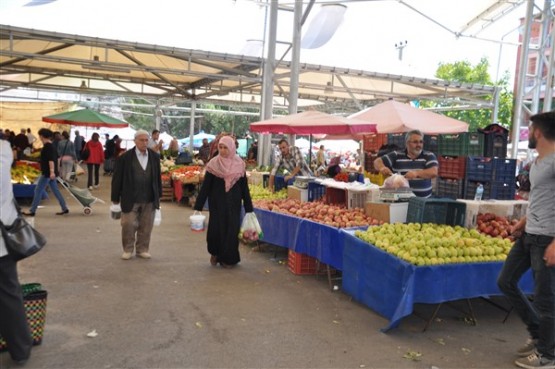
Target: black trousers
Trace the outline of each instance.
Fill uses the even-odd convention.
[[[7,344],[8,351],[12,359],[17,361],[28,359],[30,355],[33,342],[24,307],[21,287],[18,279],[16,262],[9,256],[0,257],[0,333],[5,340]]]
[[[98,187],[99,183],[99,172],[100,164],[95,164],[87,163],[88,176],[88,180],[87,187],[93,186],[93,184]],[[94,171],[94,184],[93,181],[93,169]]]

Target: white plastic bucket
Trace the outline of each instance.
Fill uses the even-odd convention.
[[[200,232],[204,231],[205,226],[204,225],[206,217],[207,216],[203,215],[197,211],[194,211],[196,212],[192,215],[190,217],[191,230],[195,232]]]

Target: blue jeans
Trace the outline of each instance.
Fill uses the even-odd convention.
[[[55,196],[59,203],[63,211],[67,210],[67,206],[65,200],[61,194],[58,188],[56,179],[52,180],[48,177],[41,175],[36,186],[32,203],[29,211],[32,213],[35,213],[41,200],[42,194],[48,184],[52,192]]]
[[[538,340],[536,347],[539,353],[549,359],[555,359],[555,267],[547,267],[543,258],[546,247],[552,242],[553,237],[525,233],[522,237],[515,242],[504,264],[497,281],[498,286],[511,302],[515,310],[527,327],[531,337]],[[531,266],[535,284],[533,303],[531,303],[527,297],[517,285],[522,276]]]

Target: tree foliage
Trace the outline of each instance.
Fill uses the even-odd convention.
[[[436,77],[445,80],[455,82],[483,84],[486,85],[495,85],[500,89],[499,94],[499,104],[498,119],[497,123],[509,128],[511,123],[513,99],[513,95],[509,88],[509,73],[506,71],[500,81],[493,82],[488,72],[489,62],[487,58],[482,58],[478,64],[474,65],[467,61],[459,61],[452,63],[440,63],[435,74]],[[485,109],[476,109],[444,112],[444,115],[469,123],[469,131],[474,131],[478,128],[484,127],[492,123],[492,118],[493,110],[489,108]],[[421,106],[426,107],[435,107],[448,106],[451,105],[447,103],[431,102],[421,102]],[[491,101],[493,96],[485,96],[483,101]]]
[[[230,107],[211,104],[197,104],[197,110],[195,114],[195,120],[194,135],[201,131],[216,135],[222,132],[234,133],[237,137],[244,137],[249,129],[250,123],[260,120],[257,115],[250,115],[232,114],[226,113],[235,110]],[[162,108],[163,116],[160,127],[160,132],[165,132],[177,138],[183,138],[190,136],[190,123],[191,115],[190,111],[166,109]],[[156,124],[155,113],[154,108],[137,106],[132,109],[133,113],[126,114],[125,119],[136,129],[144,129],[150,132],[155,128]],[[241,107],[239,111],[258,113],[257,109]],[[176,104],[176,106],[183,108],[190,108],[191,104],[185,102]],[[130,102],[140,105],[144,101],[136,99],[130,99]],[[219,110],[222,112],[201,112],[200,109]]]

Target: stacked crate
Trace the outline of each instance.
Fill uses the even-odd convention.
[[[441,197],[454,199],[461,198],[463,194],[463,188],[466,169],[466,156],[439,156],[438,159],[439,166],[436,190],[436,196]]]
[[[491,158],[479,156],[474,157],[470,155],[467,160],[464,194],[464,199],[473,199],[479,185],[482,184],[484,188],[484,192],[482,196],[483,200],[493,199],[491,189],[492,191],[492,182],[494,178],[494,160]]]
[[[364,162],[365,164],[365,169],[371,182],[380,186],[383,185],[384,179],[383,175],[376,170],[374,166],[374,162],[377,157],[377,153],[382,146],[388,143],[388,134],[383,134],[374,133],[370,134],[363,135],[363,147],[365,158]]]
[[[515,179],[516,173],[516,159],[494,158],[494,174],[492,190],[492,198],[500,200],[514,200],[516,192],[516,183]]]
[[[403,150],[406,148],[405,133],[392,133],[387,135],[387,144],[392,144],[396,145],[399,149],[399,150]]]
[[[506,158],[507,152],[508,135],[509,131],[505,128],[497,124],[491,124],[484,128],[479,130],[484,136],[484,150],[483,155],[487,157]]]
[[[476,189],[480,183],[484,186],[484,193],[482,199],[513,200],[515,196],[516,190],[515,175],[516,177],[516,159],[495,158],[485,157],[468,157],[467,162],[467,169],[464,193],[464,199],[473,199],[475,194]]]
[[[164,177],[162,180],[162,196],[159,201],[173,201],[173,187],[172,180],[173,179]]]

